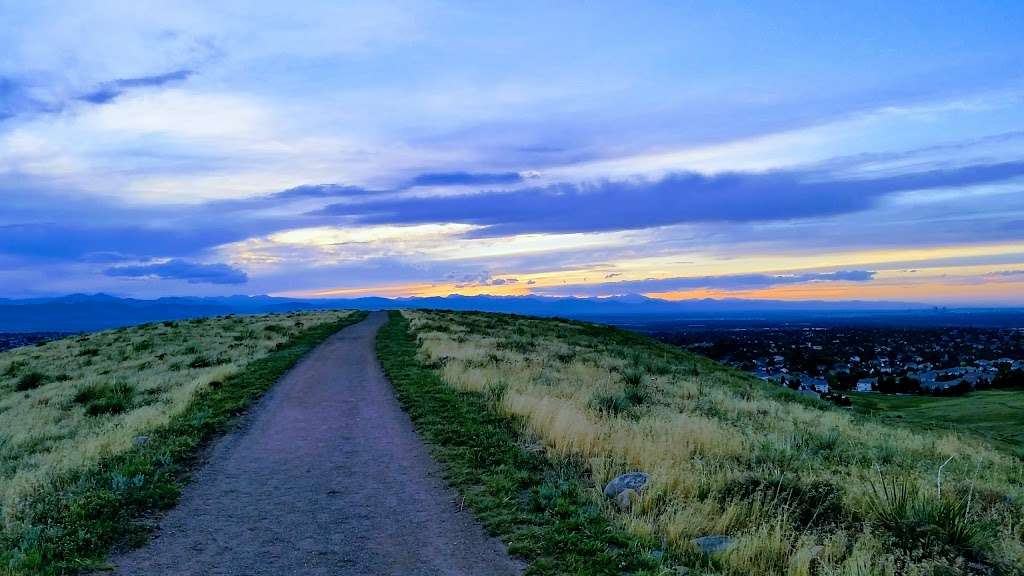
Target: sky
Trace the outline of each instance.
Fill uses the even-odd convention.
[[[638,294],[664,298],[752,298],[907,301],[952,305],[1024,305],[1024,13],[1024,2],[999,2],[590,2],[160,2],[0,0],[0,297],[21,298],[89,291],[148,298],[170,295],[405,296],[464,294],[583,296]]]

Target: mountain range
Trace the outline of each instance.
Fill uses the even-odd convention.
[[[585,298],[530,296],[464,296],[391,298],[369,297],[346,299],[309,299],[266,296],[186,297],[166,297],[155,299],[122,298],[105,294],[75,294],[59,297],[19,299],[0,299],[0,332],[62,331],[67,332],[91,331],[149,322],[228,314],[253,314],[329,308],[367,310],[409,308],[468,310],[599,320],[621,320],[632,317],[658,319],[737,319],[778,315],[848,315],[922,313],[933,311],[934,307],[920,303],[865,301],[800,301],[717,299],[670,301],[635,295],[601,298]]]

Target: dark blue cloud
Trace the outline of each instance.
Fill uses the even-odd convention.
[[[292,188],[266,196],[265,199],[291,199],[314,198],[335,198],[340,197],[363,196],[382,192],[355,186],[335,184],[321,184],[319,185],[305,185]]]
[[[52,112],[60,111],[61,105],[45,101],[32,94],[33,84],[22,79],[0,76],[0,122],[19,115]]]
[[[535,293],[550,295],[567,295],[586,294],[594,296],[605,296],[635,293],[650,293],[700,289],[740,290],[765,288],[773,286],[822,282],[866,282],[873,279],[875,272],[862,270],[842,270],[831,272],[814,272],[794,274],[749,274],[693,277],[679,277],[610,282],[591,284],[576,284],[537,289]]]
[[[517,172],[485,173],[455,172],[435,172],[433,173],[424,173],[416,176],[409,182],[409,186],[478,186],[512,184],[524,181],[522,175]]]
[[[711,176],[694,173],[675,173],[658,180],[607,181],[581,184],[564,184],[453,197],[406,197],[327,206],[317,214],[350,217],[367,224],[401,224],[455,222],[486,226],[475,236],[496,236],[520,233],[549,232],[582,232],[637,229],[685,223],[778,221],[836,215],[867,210],[882,197],[899,192],[983,184],[1024,176],[1024,161],[967,166],[876,178],[831,178],[823,172],[794,170],[759,173],[725,173]]]
[[[152,278],[182,280],[192,284],[208,283],[213,284],[245,284],[249,279],[244,271],[225,264],[201,264],[178,259],[152,264],[118,266],[109,268],[104,271],[107,276],[145,279]]]
[[[171,83],[184,81],[194,74],[193,70],[183,69],[162,74],[142,77],[117,79],[103,83],[94,91],[81,95],[77,99],[95,104],[105,104],[115,99],[128,90],[135,88],[157,87]]]

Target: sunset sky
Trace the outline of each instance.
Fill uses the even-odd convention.
[[[130,296],[253,294],[312,296],[504,294],[893,300],[962,305],[1024,305],[1024,2],[767,2],[562,2],[287,2],[0,2],[0,298],[96,292]]]

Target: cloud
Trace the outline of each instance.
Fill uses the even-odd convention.
[[[623,281],[589,284],[574,284],[533,290],[534,293],[548,295],[576,295],[607,296],[637,293],[654,293],[701,289],[739,290],[766,288],[771,286],[825,282],[867,282],[874,278],[875,272],[862,270],[842,270],[830,272],[813,272],[794,274],[750,274],[692,277],[653,278],[643,280]]]
[[[0,122],[20,115],[51,112],[56,112],[62,109],[60,104],[46,97],[30,82],[23,79],[7,76],[0,76]]]
[[[202,264],[179,259],[173,259],[164,262],[140,265],[120,266],[108,268],[104,272],[107,276],[143,279],[151,278],[183,280],[191,284],[207,283],[212,284],[245,284],[249,279],[244,271],[225,264]]]
[[[157,75],[118,79],[102,83],[93,90],[76,94],[74,89],[49,83],[40,83],[38,79],[0,76],[0,121],[23,115],[58,113],[66,109],[68,103],[76,100],[93,104],[107,104],[130,90],[139,88],[156,87],[183,81],[193,75],[194,71],[188,68]]]
[[[409,186],[461,186],[484,185],[516,184],[523,181],[523,176],[517,172],[488,173],[452,172],[433,172],[418,175],[410,181]]]
[[[104,104],[112,101],[130,89],[138,88],[157,87],[172,83],[182,82],[194,74],[193,70],[181,69],[161,74],[132,78],[117,79],[103,83],[95,90],[79,96],[77,99],[94,104]]]
[[[502,278],[495,278],[487,271],[479,271],[474,273],[459,275],[449,274],[445,277],[450,281],[455,282],[455,287],[460,288],[490,286],[499,286],[519,284],[519,278],[510,277]]]
[[[710,175],[688,172],[675,173],[657,180],[602,181],[593,183],[562,183],[541,187],[458,196],[391,198],[355,204],[336,204],[325,207],[317,214],[354,217],[359,222],[377,224],[402,224],[447,222],[473,224],[486,227],[474,233],[478,237],[541,232],[585,232],[636,229],[685,223],[774,221],[829,216],[862,211],[873,207],[881,197],[899,192],[975,185],[1003,181],[1024,175],[1024,161],[973,165],[875,178],[832,178],[818,171],[735,172]]]
[[[292,188],[266,196],[265,199],[292,199],[315,198],[328,198],[358,196],[363,196],[383,192],[368,189],[357,186],[334,184],[322,184],[318,185],[305,185]]]

